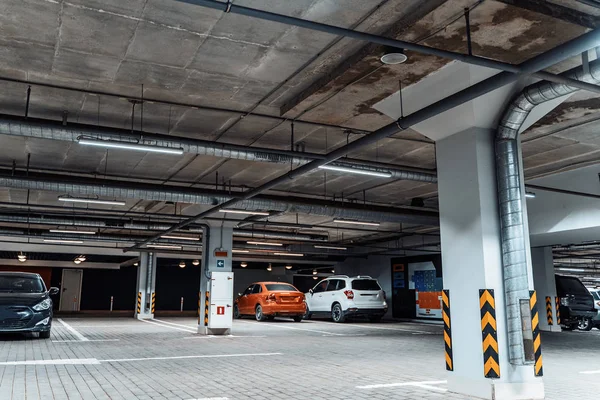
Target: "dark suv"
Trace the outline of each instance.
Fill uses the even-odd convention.
[[[560,315],[561,323],[565,328],[570,330],[577,328],[580,320],[585,319],[590,319],[595,317],[597,313],[594,306],[594,301],[592,296],[580,280],[574,277],[555,275],[557,295],[560,299]]]
[[[58,293],[58,288],[52,288],[48,291],[40,275],[32,273],[14,272],[0,272],[0,332],[39,332],[40,338],[50,338],[52,318],[52,301],[49,296]]]

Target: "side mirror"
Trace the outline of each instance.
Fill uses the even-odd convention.
[[[49,295],[55,295],[59,293],[59,289],[56,287],[51,287],[49,291]]]
[[[309,292],[312,296],[313,292],[314,294],[313,289],[309,289]]]

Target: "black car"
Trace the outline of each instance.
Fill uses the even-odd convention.
[[[53,314],[52,309],[53,303],[50,296],[59,292],[57,288],[46,289],[44,282],[39,274],[18,272],[0,272],[0,332],[39,332],[40,338],[49,338]]]
[[[574,277],[555,275],[557,295],[560,299],[560,307],[559,307],[561,323],[565,328],[570,330],[577,328],[580,321],[584,319],[590,319],[595,317],[597,313],[594,306],[594,301],[592,296],[580,280]]]

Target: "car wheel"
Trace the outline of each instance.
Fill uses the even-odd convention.
[[[50,337],[50,330],[46,331],[43,331],[39,332],[39,338],[44,339],[49,339]]]
[[[584,331],[590,331],[592,328],[592,322],[590,318],[580,318],[577,325],[577,329]]]
[[[257,321],[264,321],[266,320],[266,316],[264,315],[262,310],[262,306],[260,304],[256,306],[255,311],[255,316]]]
[[[307,305],[306,310],[306,311],[304,315],[304,319],[309,320],[312,318],[312,314],[309,309]]]
[[[241,319],[241,314],[240,314],[238,305],[236,305],[238,304],[234,305],[233,316],[235,319]]]
[[[340,304],[339,303],[335,303],[332,308],[331,314],[332,316],[332,320],[337,323],[341,323],[345,321],[346,317],[345,316],[342,308]]]
[[[297,316],[293,317],[294,322],[301,322],[303,320],[303,316]]]
[[[377,323],[381,321],[382,317],[383,316],[370,316],[369,318],[369,322],[373,323]]]

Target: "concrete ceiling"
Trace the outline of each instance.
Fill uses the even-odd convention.
[[[311,152],[323,154],[388,124],[392,119],[373,108],[376,103],[398,91],[399,81],[414,92],[422,80],[448,64],[448,60],[407,51],[408,62],[395,66],[382,65],[379,59],[385,50],[380,46],[168,0],[4,0],[0,6],[0,114],[24,115],[28,83],[32,83],[28,116],[61,121],[66,110],[70,122],[129,129],[132,123],[131,95],[151,99],[133,109],[134,128],[150,132],[252,146],[290,150],[291,120],[295,118],[294,139]],[[539,0],[525,0],[514,6],[511,1],[439,0],[297,0],[289,3],[277,0],[236,0],[236,4],[393,37],[451,51],[467,52],[463,8],[470,7],[474,54],[511,63],[521,62],[584,33],[598,21],[598,10],[573,2],[557,1],[541,6]],[[0,148],[0,166],[25,166],[30,153],[30,168],[63,173],[81,173],[197,185],[215,185],[216,175],[236,187],[255,187],[290,170],[288,166],[193,155],[175,156],[86,148],[75,143],[41,139],[3,136]],[[594,132],[600,101],[596,95],[580,92],[565,101],[522,135],[526,178],[533,178],[595,162],[600,142]],[[416,197],[426,198],[426,206],[436,209],[436,185],[420,182],[381,179],[318,171],[277,187],[272,193],[331,199],[350,198],[386,206],[406,206]],[[415,131],[407,130],[348,156],[355,158],[435,170],[435,142]],[[331,224],[331,218],[308,215],[283,215],[273,220],[322,225],[333,241],[373,239],[373,233],[347,230]],[[52,205],[60,205],[55,198],[61,193],[0,189],[0,201]],[[128,200],[126,209],[138,212],[193,214],[199,207],[183,205],[177,210],[170,204],[141,200]],[[382,241],[401,226],[382,223],[378,236]],[[556,73],[576,65],[577,59],[557,66]],[[86,91],[111,93],[117,96],[91,94]],[[579,128],[586,120],[585,133]],[[57,87],[77,88],[77,92]]]

